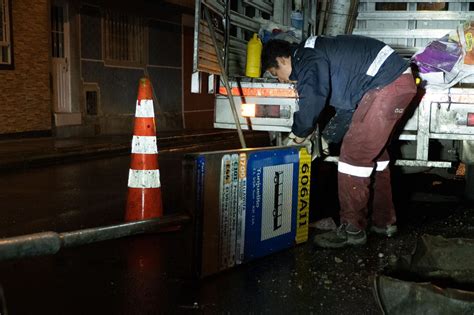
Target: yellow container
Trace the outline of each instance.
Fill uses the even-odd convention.
[[[247,45],[247,49],[246,68],[245,75],[249,77],[253,77],[255,78],[260,77],[261,73],[261,61],[262,43],[255,32],[253,36],[249,41]]]

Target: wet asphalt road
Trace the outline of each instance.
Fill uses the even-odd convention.
[[[314,248],[310,242],[202,280],[196,279],[193,270],[192,241],[192,226],[186,226],[182,231],[151,235],[142,235],[62,250],[56,255],[0,262],[0,281],[8,314],[164,314],[184,313],[195,314],[262,314],[379,314],[371,289],[370,276],[383,271],[389,260],[411,252],[418,237],[424,233],[453,237],[474,237],[474,205],[462,201],[463,179],[448,180],[428,174],[395,176],[394,187],[399,220],[399,235],[390,239],[369,235],[368,245],[340,250],[323,250]],[[57,228],[75,227],[79,224],[85,227],[101,222],[120,220],[122,216],[128,163],[128,157],[117,158],[65,165],[0,176],[0,185],[3,189],[2,204],[22,212],[14,224],[2,223],[3,236],[19,231],[41,229],[47,221]],[[316,176],[311,208],[314,218],[333,213],[337,205],[332,178],[333,166],[318,166],[313,169],[322,177]],[[165,208],[172,204],[179,205],[183,195],[175,189],[164,194]],[[181,162],[170,152],[170,165]],[[179,185],[177,172],[168,177]],[[167,168],[165,153],[161,169]],[[5,214],[6,220],[13,220],[16,216]],[[55,192],[52,188],[57,186],[64,187]],[[92,215],[100,210],[101,216]],[[95,216],[95,222],[89,222]]]
[[[127,193],[127,186],[130,163],[129,155],[92,160],[27,169],[14,169],[9,172],[0,172],[0,214],[2,218],[0,222],[0,237],[7,237],[50,230],[57,232],[61,232],[114,224],[122,223],[124,218]],[[188,186],[183,182],[182,163],[184,154],[192,152],[200,152],[239,148],[240,144],[237,136],[233,139],[215,140],[210,137],[208,141],[182,147],[175,146],[159,151],[160,174],[165,215],[185,211],[183,202],[187,196],[185,192]],[[247,146],[252,147],[268,146],[268,137],[265,133],[259,136],[247,137]]]

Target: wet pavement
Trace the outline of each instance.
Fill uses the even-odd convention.
[[[186,225],[182,231],[130,237],[62,250],[55,255],[0,262],[0,283],[4,292],[5,304],[10,314],[223,314],[381,314],[372,295],[370,277],[383,271],[389,262],[398,256],[410,254],[419,236],[426,233],[448,237],[463,237],[474,238],[474,205],[462,201],[463,180],[458,178],[448,180],[429,174],[396,175],[394,186],[399,219],[399,234],[391,239],[370,235],[366,246],[337,250],[325,250],[314,248],[310,241],[294,248],[252,262],[202,280],[195,277],[194,268],[192,225]],[[120,186],[126,175],[117,175],[127,163],[126,156],[82,163],[51,167],[22,173],[24,184],[36,172],[46,171],[41,177],[44,183],[70,178],[65,183],[66,191],[62,201],[57,204],[61,208],[74,201],[82,200],[85,211],[93,212],[116,209],[124,200],[116,190],[124,190]],[[314,191],[312,210],[315,216],[331,212],[336,203],[330,175],[323,179],[316,177],[319,185]],[[47,185],[42,184],[36,194],[24,198],[36,202],[37,208],[52,206]],[[110,187],[101,193],[94,179],[99,175],[108,180]],[[332,166],[315,169],[321,174],[331,175]],[[25,203],[18,189],[16,203]],[[67,220],[63,218],[56,223],[59,228]],[[6,181],[14,182],[15,176],[10,174]],[[22,186],[19,178],[13,186]],[[169,160],[177,162],[170,152]],[[84,190],[71,197],[77,189]],[[79,169],[83,175],[77,175]]]
[[[120,155],[128,155],[131,150],[132,135],[99,135],[92,137],[76,137],[68,138],[46,137],[0,139],[0,171],[9,171],[40,166],[61,164],[67,162],[74,162],[101,157],[108,157]],[[157,137],[158,149],[181,149],[211,142],[222,141],[227,142],[231,145],[241,147],[235,130],[211,129],[208,130],[157,131]],[[263,141],[268,142],[268,133],[247,131],[243,133],[249,146],[254,145]]]
[[[45,231],[63,232],[114,224],[123,223],[126,200],[128,175],[130,164],[130,143],[124,142],[124,137],[116,138],[110,145],[111,137],[96,140],[91,144],[88,139],[74,139],[53,141],[53,139],[40,139],[14,142],[10,156],[0,155],[0,200],[1,204],[0,237],[8,237]],[[159,158],[165,214],[185,212],[183,203],[186,184],[182,182],[182,158],[185,153],[239,148],[240,144],[234,132],[227,132],[215,134],[209,132],[191,137],[181,137],[176,136],[159,139]],[[268,146],[268,136],[265,132],[245,136],[249,146]],[[64,152],[50,151],[42,146],[30,147],[29,142],[37,141],[57,146],[60,142],[64,148]],[[24,162],[13,167],[9,161],[13,156]],[[109,145],[127,148],[127,153],[109,147]],[[82,155],[76,155],[75,151],[80,151]],[[72,147],[65,143],[74,143]]]

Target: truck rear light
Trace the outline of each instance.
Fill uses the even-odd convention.
[[[474,113],[468,113],[467,116],[467,126],[474,126]]]
[[[241,113],[243,117],[255,117],[255,109],[256,105],[255,104],[251,104],[243,103],[241,106]]]
[[[243,117],[260,118],[278,118],[276,119],[284,118],[288,119],[290,115],[289,110],[281,109],[279,105],[258,104],[244,103],[241,106],[241,114]]]

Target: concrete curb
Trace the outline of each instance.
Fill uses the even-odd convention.
[[[42,255],[47,255],[56,254],[62,248],[66,248],[79,246],[96,242],[120,238],[139,234],[163,232],[170,227],[180,226],[187,223],[191,220],[191,216],[184,214],[175,214],[156,219],[145,220],[93,228],[85,229],[69,232],[58,233],[50,231],[13,237],[10,238],[0,239],[0,261]]]

